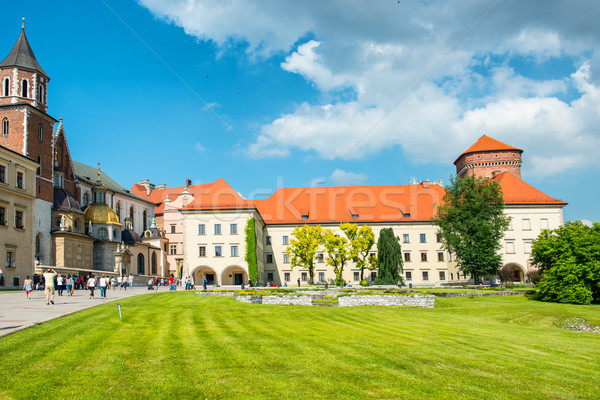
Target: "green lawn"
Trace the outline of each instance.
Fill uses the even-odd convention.
[[[124,320],[120,322],[115,303],[107,303],[0,339],[0,398],[147,399],[205,399],[346,399],[598,399],[600,395],[600,334],[567,331],[554,323],[575,316],[600,326],[600,305],[580,306],[543,303],[516,296],[468,298],[436,298],[436,308],[328,307],[275,306],[240,303],[229,297],[199,296],[192,292],[166,292],[121,300]]]

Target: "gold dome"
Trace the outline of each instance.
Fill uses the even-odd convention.
[[[86,223],[91,222],[93,223],[108,224],[123,226],[119,222],[118,216],[116,214],[108,205],[100,204],[92,204],[86,208],[84,212],[86,217],[85,218]]]

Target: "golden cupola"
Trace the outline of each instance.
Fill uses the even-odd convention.
[[[86,223],[99,224],[105,224],[122,226],[117,215],[111,207],[106,204],[106,188],[102,183],[100,179],[101,172],[100,171],[100,163],[98,163],[98,178],[96,182],[96,185],[92,186],[92,203],[84,210]]]

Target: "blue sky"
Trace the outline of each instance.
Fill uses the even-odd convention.
[[[22,16],[27,19],[26,31],[37,58],[50,77],[49,113],[56,118],[62,116],[73,159],[91,165],[101,162],[103,170],[127,188],[142,178],[176,187],[189,178],[196,184],[223,178],[246,198],[264,197],[282,186],[369,184],[407,184],[412,178],[448,181],[454,171],[453,160],[484,133],[524,151],[523,179],[551,196],[567,201],[564,219],[600,221],[598,180],[600,169],[600,55],[599,3],[591,1],[546,1],[542,10],[537,2],[456,0],[450,4],[442,1],[391,0],[269,1],[242,0],[204,1],[163,0],[105,1],[34,1],[5,3],[0,19],[0,53],[8,54],[19,34]]]

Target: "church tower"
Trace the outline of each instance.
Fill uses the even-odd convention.
[[[454,163],[456,167],[456,173],[458,177],[471,176],[493,178],[498,174],[506,171],[521,179],[521,166],[522,162],[521,155],[523,150],[510,146],[490,137],[484,135],[461,155],[457,159]]]
[[[47,88],[50,79],[37,60],[26,36],[23,22],[22,29],[18,38],[9,54],[0,64],[0,144],[37,161],[40,165],[37,174],[36,197],[47,202],[53,202],[53,128],[57,120],[47,114]]]

